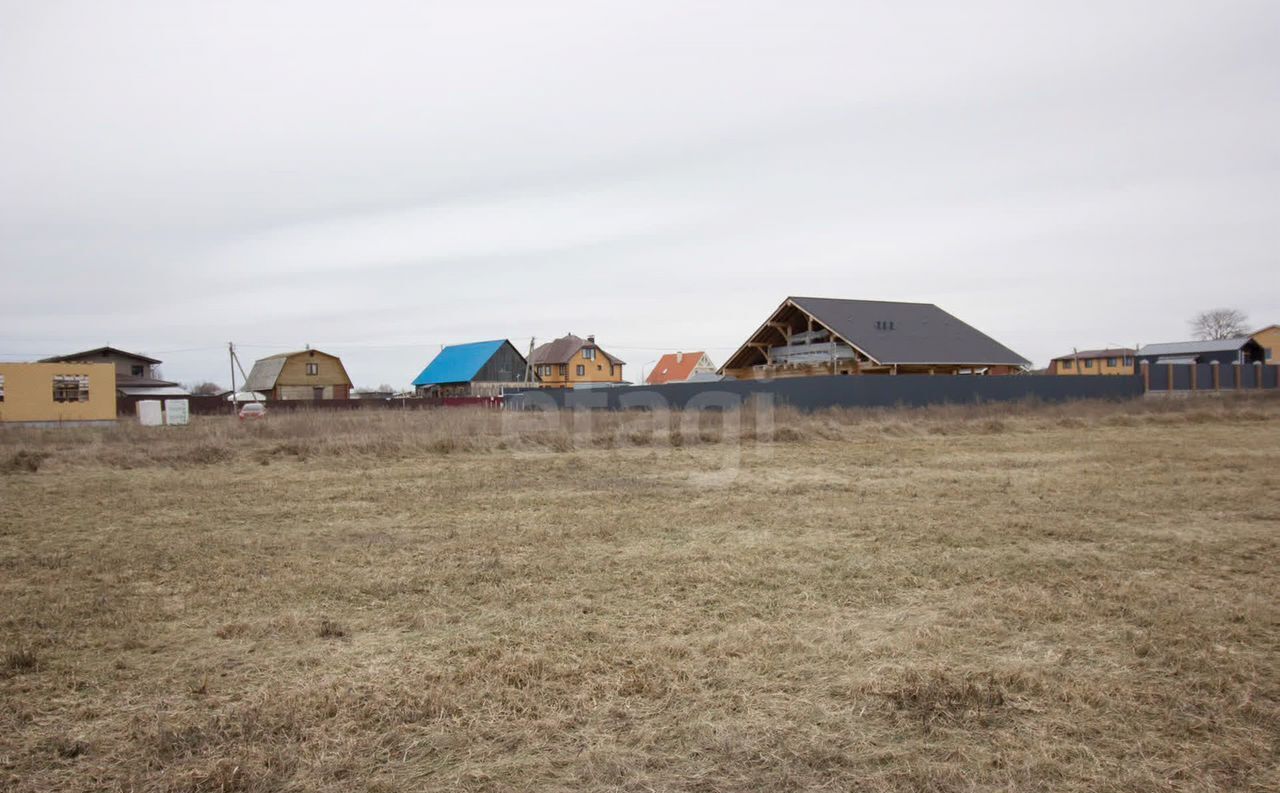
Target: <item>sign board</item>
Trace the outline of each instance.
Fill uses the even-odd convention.
[[[189,404],[187,399],[166,399],[164,401],[165,423],[169,425],[187,425],[189,422]]]
[[[136,410],[141,425],[146,426],[159,426],[163,425],[162,404],[160,400],[141,400],[136,403]]]

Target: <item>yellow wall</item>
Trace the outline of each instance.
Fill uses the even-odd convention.
[[[115,420],[117,411],[116,396],[116,369],[112,364],[58,363],[0,363],[0,374],[4,379],[4,397],[0,404],[0,422],[96,421]],[[89,400],[80,402],[56,402],[53,398],[53,379],[55,375],[89,375]]]
[[[536,367],[538,373],[544,386],[555,387],[571,386],[576,383],[621,382],[623,378],[623,365],[615,364],[611,374],[609,358],[596,346],[594,360],[585,357],[586,348],[581,349],[572,357],[567,366],[566,375],[560,375],[560,364],[544,364]],[[580,364],[585,369],[582,375],[577,375],[577,368]],[[546,366],[550,366],[550,374],[543,374]]]
[[[290,355],[276,380],[276,386],[305,386],[350,385],[352,384],[339,358],[328,354],[313,350]],[[311,362],[319,367],[316,375],[307,375],[307,366]]]
[[[1280,326],[1271,326],[1257,333],[1252,337],[1265,351],[1269,350],[1270,354],[1265,360],[1265,364],[1272,365],[1280,364]]]
[[[1065,368],[1063,364],[1068,363],[1068,359],[1056,359],[1051,362],[1050,374],[1069,375],[1132,375],[1136,372],[1134,364],[1124,365],[1124,355],[1115,356],[1116,366],[1108,366],[1108,357],[1098,358],[1091,358],[1069,359],[1071,363],[1070,368]],[[1086,361],[1092,361],[1092,366],[1087,365]],[[1129,356],[1131,363],[1134,356]]]

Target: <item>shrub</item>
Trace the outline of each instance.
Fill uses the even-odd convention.
[[[22,449],[14,453],[0,468],[7,473],[33,473],[37,472],[41,464],[50,454],[46,453]]]

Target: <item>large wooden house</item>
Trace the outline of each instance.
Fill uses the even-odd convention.
[[[725,363],[720,373],[740,380],[822,375],[896,374],[1013,374],[1030,366],[1030,361],[933,304],[802,297],[788,297]]]
[[[596,344],[594,335],[583,339],[572,334],[565,336],[539,346],[533,350],[530,361],[543,387],[575,387],[594,384],[621,383],[624,362],[606,352]]]
[[[352,383],[339,357],[317,350],[308,348],[300,351],[278,354],[257,360],[249,373],[243,391],[261,393],[274,400],[312,400],[349,399]]]

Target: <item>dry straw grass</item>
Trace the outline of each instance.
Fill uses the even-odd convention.
[[[754,416],[602,415],[579,419],[468,412],[280,415],[254,426],[205,419],[188,428],[0,431],[0,787],[17,791],[520,790],[1276,790],[1280,731],[1280,403],[1262,398],[1116,404],[1030,405],[780,415],[772,428]]]

